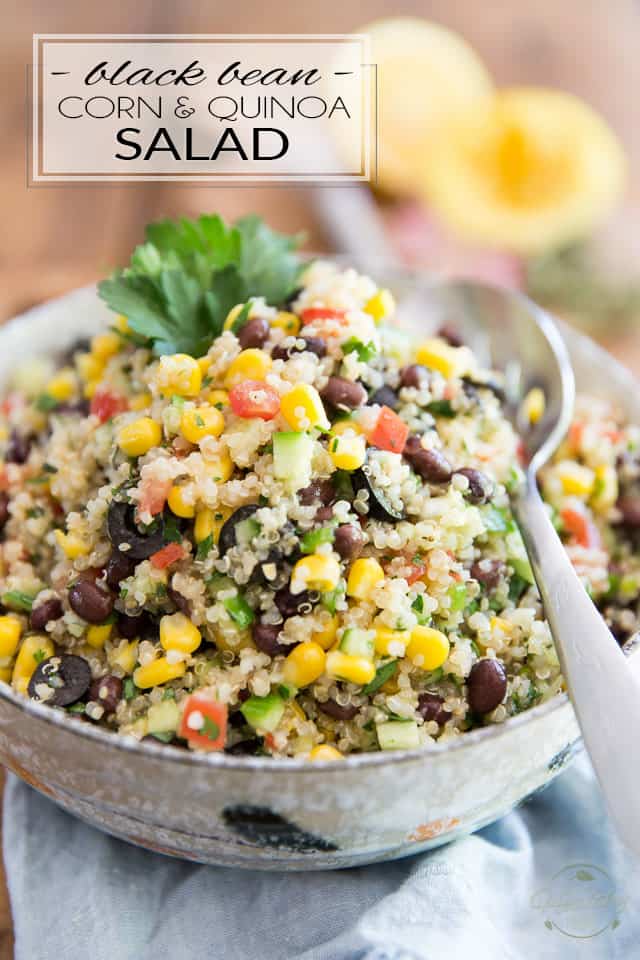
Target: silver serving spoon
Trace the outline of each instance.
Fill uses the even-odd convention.
[[[547,314],[521,294],[468,282],[425,284],[417,297],[403,304],[403,324],[424,329],[426,303],[432,323],[452,322],[483,364],[505,372],[505,410],[523,440],[528,463],[523,484],[511,497],[513,512],[519,524],[583,738],[613,818],[626,845],[640,857],[640,752],[637,745],[640,728],[640,683],[575,572],[537,489],[536,475],[556,450],[572,421],[575,393],[574,377],[568,353],[556,325]],[[521,401],[533,386],[543,389],[546,405],[543,418],[533,426],[521,421]]]

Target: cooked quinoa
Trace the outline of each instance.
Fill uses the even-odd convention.
[[[213,216],[188,225],[156,224],[126,270],[100,285],[101,296],[115,309],[113,326],[54,361],[35,361],[18,371],[2,407],[2,432],[0,677],[17,691],[118,732],[196,749],[329,760],[353,752],[427,745],[506,718],[558,694],[564,682],[509,501],[509,489],[519,482],[518,439],[502,411],[498,373],[480,368],[471,350],[448,333],[415,342],[395,326],[393,296],[357,271],[322,262],[300,267],[291,243],[252,219],[228,228]],[[543,476],[543,488],[574,563],[621,640],[636,632],[640,575],[633,534],[640,528],[640,433],[594,400],[583,400],[570,436]]]

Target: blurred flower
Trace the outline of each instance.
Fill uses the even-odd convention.
[[[423,195],[447,224],[462,236],[480,243],[528,254],[541,252],[588,234],[608,215],[622,192],[625,176],[625,159],[621,145],[602,119],[584,103],[569,94],[538,88],[516,88],[501,91],[488,101],[451,117],[432,140],[429,155],[422,166],[421,181]]]
[[[466,112],[492,93],[493,85],[488,71],[478,56],[461,37],[441,26],[418,18],[398,17],[377,21],[360,31],[370,37],[372,62],[377,64],[378,100],[378,185],[393,194],[410,195],[415,193],[429,159],[431,142],[441,128],[460,112]]]

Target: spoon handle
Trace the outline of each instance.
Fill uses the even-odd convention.
[[[554,638],[564,676],[583,737],[611,813],[623,841],[636,855],[640,857],[640,751],[637,746],[640,727],[640,682],[583,586],[557,534],[538,492],[534,477],[528,475],[528,481],[514,498],[513,506]]]

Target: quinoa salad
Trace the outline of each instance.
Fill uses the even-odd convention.
[[[394,325],[394,297],[370,278],[327,262],[302,263],[294,240],[274,233],[255,217],[227,226],[217,216],[151,225],[128,266],[100,284],[99,293],[113,311],[112,326],[56,358],[34,360],[17,370],[1,407],[0,679],[23,695],[124,735],[204,751],[328,760],[358,752],[418,747],[455,738],[478,726],[502,722],[564,689],[558,661],[509,500],[509,491],[520,481],[519,440],[503,413],[499,373],[480,368],[471,350],[448,329],[416,341]],[[581,398],[570,434],[541,478],[544,494],[571,559],[622,644],[637,630],[640,566],[635,548],[640,526],[640,432],[599,401]],[[527,400],[530,419],[541,415],[544,399],[534,393]]]

